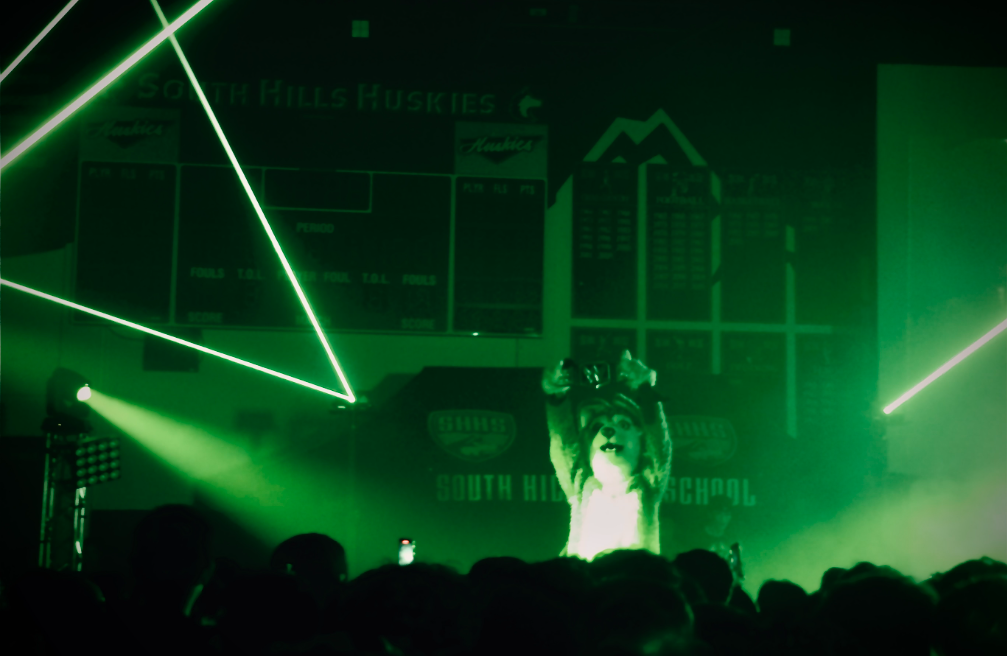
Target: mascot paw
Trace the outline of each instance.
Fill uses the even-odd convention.
[[[543,373],[542,387],[546,394],[553,395],[562,395],[568,392],[572,383],[570,370],[564,367],[564,361],[560,361],[555,368],[549,369],[545,369]]]
[[[618,369],[618,380],[628,385],[631,389],[635,390],[645,383],[653,386],[656,382],[657,372],[647,367],[640,359],[633,359],[629,350],[625,350],[622,355]]]

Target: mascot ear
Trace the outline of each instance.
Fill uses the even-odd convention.
[[[597,398],[591,398],[580,404],[577,414],[578,418],[579,429],[583,430],[601,414],[605,413],[609,404],[604,400]]]

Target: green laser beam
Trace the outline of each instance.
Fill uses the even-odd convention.
[[[149,53],[214,0],[201,0],[155,36],[63,109],[7,153],[0,158],[0,169],[4,168],[45,136]]]
[[[38,44],[54,27],[63,17],[79,0],[71,0],[28,45],[0,75],[0,82],[2,82],[13,70]]]
[[[279,259],[322,345],[331,364],[348,396],[346,397],[351,403],[355,401],[355,396],[343,371],[338,362],[306,297],[263,211],[260,206],[226,137],[194,73],[177,40],[173,35],[169,35],[170,41],[208,118],[222,145]],[[163,25],[169,25],[157,1],[149,0]]]
[[[75,303],[4,279],[0,279],[0,285],[7,286],[43,299],[105,319],[173,342],[218,357],[314,390],[349,401],[354,402],[353,398],[343,394],[276,371],[173,336]]]
[[[994,328],[928,376],[896,400],[883,409],[885,414],[889,414],[950,369],[1007,328],[1007,319]]]

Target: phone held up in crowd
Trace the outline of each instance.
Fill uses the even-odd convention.
[[[415,555],[415,540],[410,538],[400,538],[398,541],[398,565],[407,565],[413,562]]]

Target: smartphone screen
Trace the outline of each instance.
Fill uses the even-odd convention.
[[[408,538],[400,538],[398,542],[398,561],[399,565],[407,565],[413,562],[415,554],[415,540]]]

